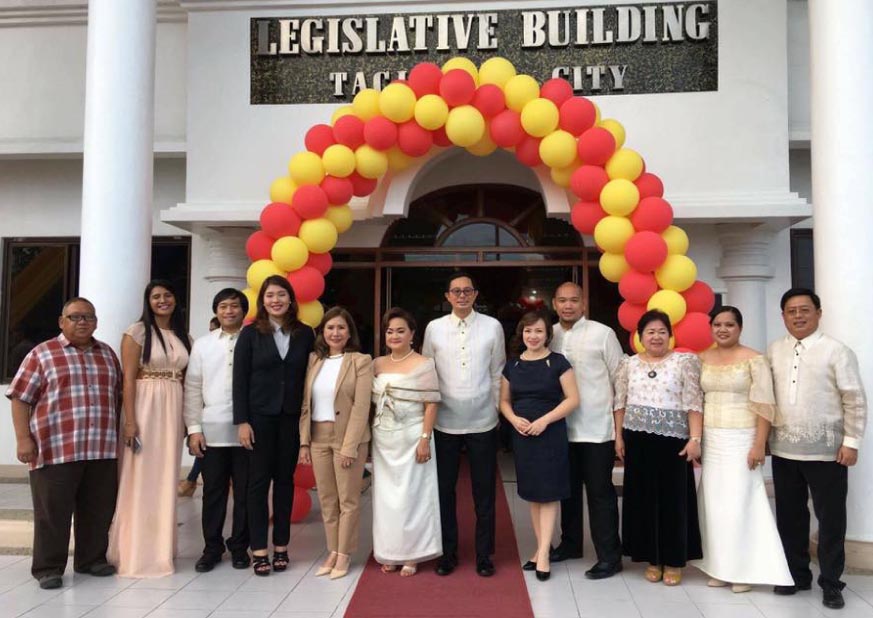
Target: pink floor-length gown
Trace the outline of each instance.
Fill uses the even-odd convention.
[[[173,574],[177,540],[176,495],[184,431],[182,418],[183,398],[182,380],[167,378],[137,379],[135,409],[142,449],[135,454],[127,447],[123,447],[116,512],[110,534],[108,560],[118,568],[118,575],[132,577],[159,577]],[[140,367],[142,371],[183,371],[188,362],[188,351],[172,331],[162,329],[166,352],[153,332],[150,362]],[[146,330],[140,321],[124,331],[142,347]]]

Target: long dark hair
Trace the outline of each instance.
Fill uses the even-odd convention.
[[[538,321],[542,320],[545,326],[546,334],[546,339],[545,346],[547,349],[553,338],[553,328],[550,315],[544,311],[528,311],[523,315],[519,321],[509,344],[511,356],[518,356],[525,351],[526,347],[523,341],[523,333],[525,328],[533,325]]]
[[[289,294],[290,302],[288,310],[284,317],[281,327],[284,332],[289,332],[294,337],[303,324],[297,319],[298,307],[293,289],[287,279],[279,275],[272,275],[265,279],[259,291],[257,299],[257,312],[254,321],[254,326],[259,333],[265,335],[273,332],[273,327],[271,324],[269,315],[264,305],[264,297],[267,289],[271,284],[282,288]]]
[[[357,329],[352,316],[346,309],[340,306],[335,306],[328,310],[324,315],[320,323],[315,329],[316,335],[314,346],[314,350],[319,359],[326,358],[329,354],[329,346],[324,337],[324,328],[329,321],[337,317],[342,318],[346,323],[349,335],[349,338],[343,352],[360,352],[360,341]]]
[[[166,344],[160,329],[157,325],[150,303],[150,295],[156,287],[163,287],[173,295],[176,303],[170,318],[170,328],[176,336],[190,353],[191,346],[182,312],[179,306],[179,298],[174,285],[169,280],[157,279],[148,282],[144,292],[142,313],[139,320],[145,325],[145,332],[141,363],[146,364],[151,360],[152,342],[152,334],[154,333],[166,353]]]

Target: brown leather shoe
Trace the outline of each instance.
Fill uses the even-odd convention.
[[[177,497],[192,497],[196,490],[197,486],[196,482],[189,481],[186,479],[184,479],[179,482],[177,489]]]

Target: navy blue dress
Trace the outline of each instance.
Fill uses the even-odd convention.
[[[524,436],[513,429],[512,435],[517,481],[517,494],[526,501],[544,503],[557,501],[570,497],[568,450],[568,438],[566,422],[563,418],[550,424],[540,436]],[[541,360],[527,361],[517,358],[510,359],[504,367],[503,376],[509,381],[512,406],[515,414],[530,421],[534,421],[551,411],[565,398],[559,377],[572,368],[568,360],[561,354],[553,352]]]

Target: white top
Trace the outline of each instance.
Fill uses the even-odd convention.
[[[273,335],[280,357],[284,360],[288,352],[290,344],[290,332],[286,332],[282,330],[282,326],[271,320],[271,324],[273,327]]]
[[[334,422],[336,418],[335,405],[336,385],[344,355],[341,354],[335,357],[326,357],[323,362],[312,384],[311,399],[311,422]]]
[[[614,439],[613,401],[615,376],[619,364],[625,356],[613,330],[605,325],[582,317],[567,332],[559,323],[554,326],[550,348],[566,357],[572,365],[580,396],[580,406],[566,418],[569,442],[603,443]]]
[[[817,331],[800,341],[789,335],[770,344],[767,354],[773,373],[777,410],[769,442],[772,454],[791,459],[833,461],[841,445],[859,449],[864,433],[867,413],[866,397],[855,355],[845,344]]]
[[[473,311],[462,320],[453,313],[431,321],[426,328],[421,355],[434,359],[439,380],[439,387],[442,400],[439,406],[435,427],[440,431],[453,434],[478,433],[493,429],[498,423],[499,390],[502,370],[505,360],[504,334],[500,323],[493,318]]]
[[[184,400],[183,417],[189,434],[203,433],[208,446],[214,447],[225,446],[240,446],[237,430],[233,423],[232,388],[233,363],[234,349],[239,333],[228,333],[221,329],[217,329],[197,339],[192,346],[184,384]]]

